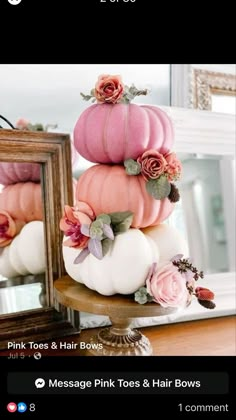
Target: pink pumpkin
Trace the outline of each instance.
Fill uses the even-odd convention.
[[[132,176],[127,175],[123,166],[115,165],[95,165],[84,172],[81,176],[78,181],[76,193],[76,199],[85,202],[90,205],[96,214],[124,211],[132,211],[134,215],[132,227],[139,228],[143,228],[149,226],[155,226],[162,222],[170,215],[174,208],[174,204],[170,202],[168,198],[161,200],[155,200],[146,190],[145,180],[142,175]]]
[[[173,126],[171,121],[167,114],[156,106],[141,106],[133,104],[94,104],[85,110],[80,117],[77,122],[74,129],[74,143],[77,150],[84,158],[92,162],[105,163],[120,163],[129,158],[135,159],[148,149],[155,149],[164,154],[170,150],[173,144],[174,139]]]
[[[35,182],[36,181],[40,181],[40,166],[39,164],[27,163],[15,163],[1,162],[0,165],[0,184],[7,185],[22,182],[31,181]]]
[[[0,211],[4,211],[8,212],[10,216],[14,219],[21,220],[25,222],[29,222],[35,220],[43,220],[42,205],[41,189],[41,185],[30,182],[25,183],[19,183],[5,187],[0,194]]]

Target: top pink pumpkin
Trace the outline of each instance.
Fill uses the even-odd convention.
[[[159,152],[164,154],[168,152],[172,147],[174,139],[174,132],[172,123],[167,114],[156,106],[145,105],[141,106],[133,104],[123,104],[95,104],[90,106],[82,113],[75,126],[74,131],[74,144],[77,151],[86,159],[92,162],[101,163],[119,163],[123,162],[127,159],[137,159],[145,151],[151,149],[155,149]]]
[[[40,181],[40,164],[34,163],[27,163],[5,162],[0,162],[0,184],[6,185],[29,181],[38,182]]]

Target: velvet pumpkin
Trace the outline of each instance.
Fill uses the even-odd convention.
[[[25,183],[19,183],[5,187],[0,194],[0,210],[3,210],[9,213],[10,216],[14,219],[21,220],[27,222],[35,220],[43,220],[42,205],[41,189],[41,185],[30,182]]]
[[[144,235],[139,229],[129,229],[127,232],[117,235],[108,254],[105,255],[102,260],[99,260],[90,253],[82,263],[74,264],[75,259],[81,251],[80,249],[71,248],[63,245],[63,255],[67,273],[75,280],[86,285],[89,288],[96,291],[101,294],[109,296],[117,293],[124,294],[131,294],[145,284],[145,280],[149,271],[151,264],[159,261],[159,254],[158,249],[152,240]]]
[[[123,166],[117,165],[94,165],[83,173],[79,179],[77,184],[76,199],[87,203],[94,211],[96,215],[103,213],[119,212],[128,210],[134,213],[132,227],[140,228],[159,224],[170,215],[174,208],[174,204],[170,202],[168,198],[161,200],[156,200],[146,191],[146,182],[141,175],[133,176],[127,175]]]
[[[0,165],[0,184],[7,185],[22,182],[32,181],[35,182],[40,181],[40,166],[39,164],[27,163],[15,163],[1,162]]]
[[[12,240],[11,244],[0,250],[0,274],[9,278],[20,275],[35,274],[39,274],[45,272],[46,265],[43,222],[37,221],[29,222],[24,226],[19,234]]]
[[[86,109],[81,115],[76,124],[74,130],[74,144],[78,152],[86,159],[92,162],[101,163],[120,163],[129,158],[135,159],[148,149],[155,149],[163,154],[169,151],[172,147],[174,139],[173,126],[171,121],[167,114],[156,106],[145,105],[141,106],[133,104],[94,104]]]

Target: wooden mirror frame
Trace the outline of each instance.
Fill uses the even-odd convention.
[[[229,95],[236,96],[236,75],[209,71],[200,69],[192,69],[191,85],[191,91],[192,95],[191,99],[191,103],[194,108],[202,110],[212,110],[212,94],[216,94]]]
[[[72,333],[76,330],[68,320],[68,316],[65,310],[61,312],[56,311],[54,307],[53,284],[54,280],[61,277],[65,272],[62,254],[62,240],[63,234],[59,228],[59,222],[63,212],[65,203],[72,205],[73,200],[70,137],[64,134],[0,129],[0,161],[5,162],[24,162],[37,163],[41,164],[41,178],[44,224],[45,245],[46,255],[45,290],[46,296],[46,307],[37,309],[29,310],[17,313],[13,313],[0,316],[0,349],[7,348],[8,341],[22,341],[26,342],[31,341],[40,341]]]

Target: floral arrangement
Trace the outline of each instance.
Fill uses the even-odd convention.
[[[120,75],[110,75],[104,74],[99,76],[94,88],[91,90],[90,95],[85,95],[82,93],[80,93],[83,99],[87,101],[92,100],[92,102],[105,103],[109,104],[124,103],[128,103],[132,100],[137,96],[144,95],[148,95],[148,89],[143,90],[139,90],[133,85],[129,87],[123,84],[122,80]]]
[[[0,248],[2,248],[10,244],[15,236],[19,233],[23,226],[24,226],[25,222],[17,220],[15,220],[10,216],[8,212],[1,210],[0,213]]]
[[[47,126],[42,126],[44,125],[40,123],[32,124],[29,120],[22,118],[20,118],[16,123],[15,128],[20,130],[31,131],[45,131],[47,132],[49,128],[57,128],[57,124],[54,125],[50,124],[45,125]]]
[[[125,170],[128,175],[137,175],[141,174],[146,181],[146,188],[149,194],[158,200],[168,197],[171,202],[177,202],[180,197],[178,189],[173,182],[179,179],[182,169],[181,163],[174,152],[169,152],[164,155],[154,149],[150,149],[137,158],[137,160],[129,159],[124,161]]]
[[[211,290],[201,287],[196,287],[196,281],[204,276],[202,271],[198,272],[197,268],[192,265],[190,259],[183,258],[183,255],[177,255],[168,262],[158,268],[157,263],[153,264],[150,269],[145,282],[147,284],[137,290],[134,296],[135,301],[141,304],[144,304],[148,302],[154,302],[159,304],[163,307],[182,307],[191,303],[192,296],[196,296],[199,303],[206,308],[211,309],[215,309],[215,303],[213,302],[214,294]]]
[[[108,252],[114,240],[115,236],[123,232],[125,232],[130,228],[133,217],[133,213],[129,211],[105,214],[101,214],[96,217],[93,211],[89,205],[78,200],[75,207],[65,206],[65,212],[60,222],[60,228],[68,238],[64,243],[64,246],[76,248],[81,248],[82,250],[74,262],[76,264],[81,263],[90,253],[99,259],[102,259]]]

